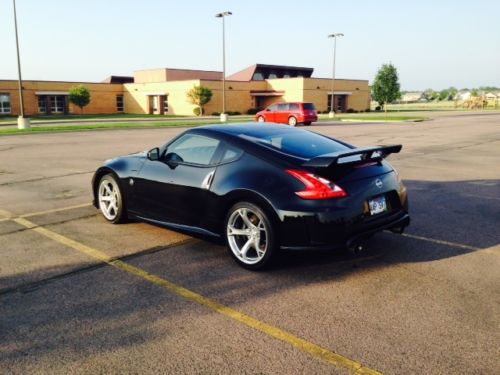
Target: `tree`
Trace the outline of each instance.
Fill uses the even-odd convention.
[[[81,112],[82,114],[83,112],[83,107],[87,106],[90,103],[91,97],[89,90],[84,86],[83,85],[79,85],[70,89],[69,94],[69,101],[80,108]]]
[[[448,100],[450,94],[449,90],[445,89],[444,89],[439,92],[438,101]]]
[[[390,64],[383,64],[381,68],[378,71],[374,81],[373,88],[373,95],[375,99],[379,104],[384,106],[384,109],[387,114],[387,104],[401,97],[400,90],[400,85],[398,77],[397,70],[394,65]]]
[[[187,92],[187,96],[191,104],[197,105],[199,109],[198,110],[200,117],[203,113],[203,106],[208,103],[211,99],[213,95],[212,91],[207,87],[199,85],[200,86],[195,86]]]
[[[439,93],[434,91],[433,89],[429,88],[430,89],[426,89],[423,93],[423,98],[427,100],[428,101],[433,101],[439,98]]]
[[[458,92],[458,90],[454,87],[452,86],[448,88],[449,95],[448,100],[453,100],[457,94]]]

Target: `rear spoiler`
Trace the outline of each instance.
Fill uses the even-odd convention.
[[[334,165],[345,165],[360,164],[368,162],[378,162],[387,156],[392,153],[399,153],[402,148],[402,145],[390,145],[388,146],[374,146],[362,148],[356,148],[322,155],[311,159],[303,163],[302,166],[306,167],[321,168],[327,168]],[[351,157],[350,160],[345,160],[343,163],[341,159]],[[354,156],[359,156],[359,158],[351,158]]]

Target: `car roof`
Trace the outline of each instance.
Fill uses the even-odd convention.
[[[282,136],[288,134],[296,134],[309,133],[309,131],[285,125],[275,124],[252,123],[232,124],[211,125],[207,125],[194,128],[187,132],[191,132],[209,136],[217,136],[228,141],[233,140],[238,145],[244,147],[247,151],[252,150],[269,158],[272,157],[288,163],[296,164],[302,162],[304,159],[298,156],[268,147],[263,143],[258,142],[258,140],[275,136]]]
[[[202,126],[194,129],[203,129],[209,132],[222,133],[231,136],[241,138],[251,137],[254,138],[261,138],[279,134],[296,133],[303,133],[307,132],[306,130],[294,128],[287,125],[254,123],[244,123],[242,124],[232,124],[210,125]]]

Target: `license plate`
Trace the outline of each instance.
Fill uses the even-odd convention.
[[[371,215],[374,215],[387,211],[387,206],[385,196],[378,196],[368,201]]]

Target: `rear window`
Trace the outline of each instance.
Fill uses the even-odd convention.
[[[318,134],[307,131],[301,131],[297,132],[293,132],[274,133],[276,134],[266,135],[260,138],[254,137],[247,135],[241,135],[241,136],[257,143],[260,143],[290,155],[305,159],[309,159],[326,154],[350,149],[348,147],[331,139]]]
[[[316,109],[313,103],[304,103],[303,106],[305,110],[316,110]]]

